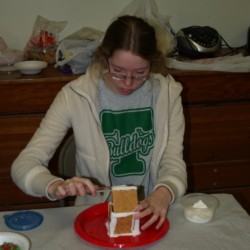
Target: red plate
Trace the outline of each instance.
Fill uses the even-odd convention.
[[[141,232],[141,234],[135,237],[131,236],[124,236],[112,238],[107,235],[107,229],[105,224],[108,218],[108,203],[102,203],[93,206],[80,213],[77,217],[75,221],[74,226],[76,233],[83,239],[93,244],[100,246],[114,248],[128,248],[141,246],[149,244],[158,240],[166,234],[169,229],[169,222],[167,218],[163,225],[159,230],[155,229],[155,225],[153,225],[147,229]],[[143,219],[140,221],[143,223]]]

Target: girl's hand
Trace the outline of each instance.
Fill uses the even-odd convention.
[[[63,181],[62,180],[58,180],[54,182],[49,186],[48,191],[49,195],[57,199],[62,199],[68,196],[85,196],[86,194],[90,194],[94,196],[96,195],[97,186],[92,183],[89,179],[80,177],[74,177]]]
[[[144,230],[148,228],[150,226],[157,221],[158,221],[156,225],[156,229],[159,229],[163,224],[166,218],[166,215],[168,210],[169,204],[172,199],[172,196],[170,191],[165,187],[162,186],[158,188],[153,192],[136,207],[134,211],[137,212],[140,212],[135,215],[135,219],[140,219],[144,217],[149,216],[149,220],[145,223],[142,225],[141,229]]]

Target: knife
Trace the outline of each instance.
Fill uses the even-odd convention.
[[[110,192],[111,191],[111,187],[105,186],[100,186],[102,187],[97,187],[99,188],[95,191],[98,192]]]

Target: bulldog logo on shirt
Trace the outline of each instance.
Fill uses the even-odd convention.
[[[153,110],[150,108],[143,108],[145,109],[127,110],[117,111],[103,110],[100,117],[104,134],[110,151],[111,169],[111,173],[116,177],[121,177],[133,175],[144,175],[146,170],[146,166],[144,158],[148,155],[151,149],[153,148],[155,135],[153,125]]]

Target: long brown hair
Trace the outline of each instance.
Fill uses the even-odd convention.
[[[107,68],[107,59],[112,56],[113,52],[120,49],[132,52],[132,53],[141,57],[146,60],[150,61],[151,65],[151,72],[160,73],[166,76],[167,72],[165,64],[165,58],[163,54],[158,50],[156,36],[154,28],[142,19],[134,16],[129,16],[127,15],[118,17],[115,21],[111,23],[106,32],[104,36],[100,46],[96,49],[93,61],[93,65],[100,67],[104,69]]]

